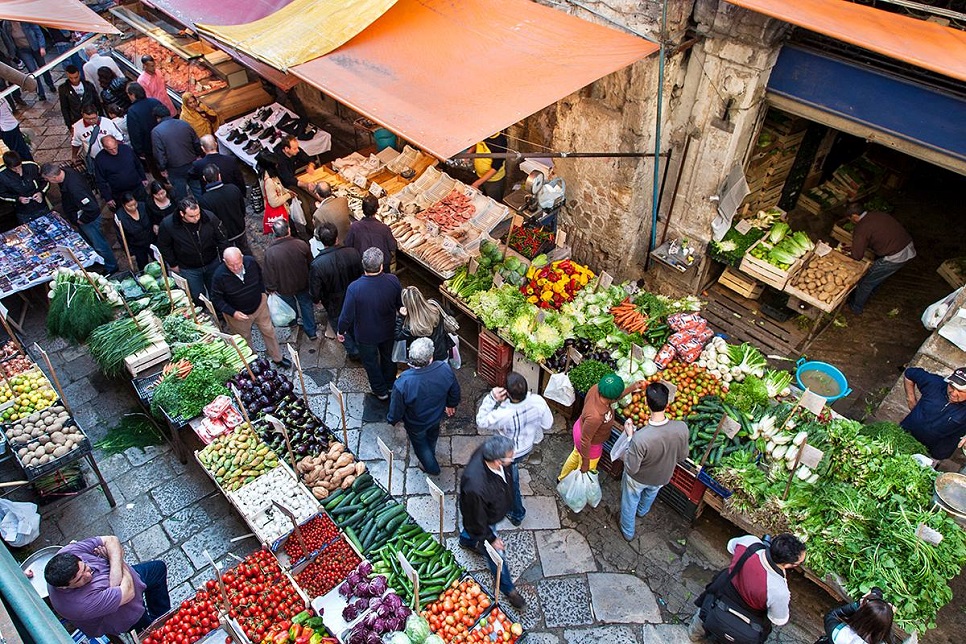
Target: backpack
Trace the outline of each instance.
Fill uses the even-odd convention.
[[[752,555],[766,546],[759,543],[747,548],[730,572],[722,570],[708,586],[702,596],[700,604],[700,617],[707,635],[712,641],[724,644],[762,644],[771,632],[771,626],[759,611],[752,610],[742,602],[739,604],[724,596],[724,590]]]

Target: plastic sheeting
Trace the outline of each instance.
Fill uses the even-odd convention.
[[[295,65],[329,53],[355,36],[387,11],[397,0],[356,0],[349,2],[342,0],[295,0],[268,16],[246,24],[232,25],[220,25],[206,16],[206,24],[196,24],[197,30],[221,41],[233,48],[284,71]]]
[[[82,32],[105,33],[118,33],[118,30],[78,0],[1,0],[0,5],[0,19],[34,23],[45,26]]]
[[[966,32],[931,22],[889,12],[872,7],[838,0],[727,0],[732,4],[785,21],[798,26],[966,82]]]
[[[252,22],[268,16],[289,4],[293,0],[141,0],[144,4],[154,7],[173,18],[183,25],[193,28],[198,21],[220,25],[232,25]]]
[[[401,0],[370,26],[332,53],[292,68],[288,71],[443,160],[595,81],[657,51],[657,44],[526,0]]]

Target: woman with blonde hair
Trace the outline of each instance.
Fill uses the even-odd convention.
[[[187,91],[182,94],[182,106],[179,118],[192,126],[199,138],[206,135],[213,135],[223,121],[216,111],[201,102],[199,98],[191,91]]]
[[[416,286],[410,286],[403,289],[401,294],[402,306],[396,319],[395,340],[406,342],[407,350],[412,341],[420,337],[426,337],[432,339],[434,346],[433,361],[444,361],[448,359],[454,343],[445,329],[444,318],[440,305],[434,300],[426,300]]]

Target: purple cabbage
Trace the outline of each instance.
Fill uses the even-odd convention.
[[[368,608],[371,610],[379,610],[382,606],[382,602],[381,598],[377,597],[373,597],[368,599]]]
[[[358,598],[354,603],[355,608],[360,612],[364,611],[368,609],[368,600],[364,598]]]
[[[388,587],[386,577],[382,575],[378,575],[369,582],[370,593],[375,596],[380,596],[384,594]]]
[[[398,612],[399,608],[404,608],[402,600],[395,592],[391,592],[383,598],[383,603],[389,605],[393,610]]]
[[[367,598],[372,596],[370,585],[367,581],[360,581],[354,586],[353,594],[358,597]]]
[[[371,563],[367,561],[362,561],[359,565],[357,569],[361,574],[367,576],[371,574],[373,569]],[[381,575],[376,577],[377,579],[381,577],[385,582],[385,578]]]
[[[342,583],[339,587],[338,591],[341,596],[348,598],[352,593],[352,588],[348,581]]]
[[[342,611],[342,617],[346,622],[350,622],[354,620],[358,617],[359,613],[356,607],[352,604],[348,604]]]

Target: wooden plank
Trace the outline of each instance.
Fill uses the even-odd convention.
[[[937,270],[937,273],[951,286],[955,289],[960,287],[966,284],[966,277],[959,273],[955,267],[958,260],[955,258],[944,261]]]
[[[806,339],[806,335],[795,327],[791,322],[781,325],[765,317],[757,308],[753,308],[754,302],[750,300],[739,301],[736,296],[716,284],[707,292],[708,302],[702,311],[703,315],[713,327],[722,329],[730,335],[734,341],[741,342],[749,341],[762,347],[768,352],[784,354],[798,354]]]
[[[762,284],[730,267],[726,267],[719,279],[718,284],[746,298],[754,300],[760,296],[764,288]]]
[[[788,281],[802,266],[809,253],[799,258],[785,271],[763,260],[759,259],[751,254],[752,250],[762,244],[767,238],[763,238],[751,246],[743,257],[739,267],[741,271],[779,290],[783,289]]]

